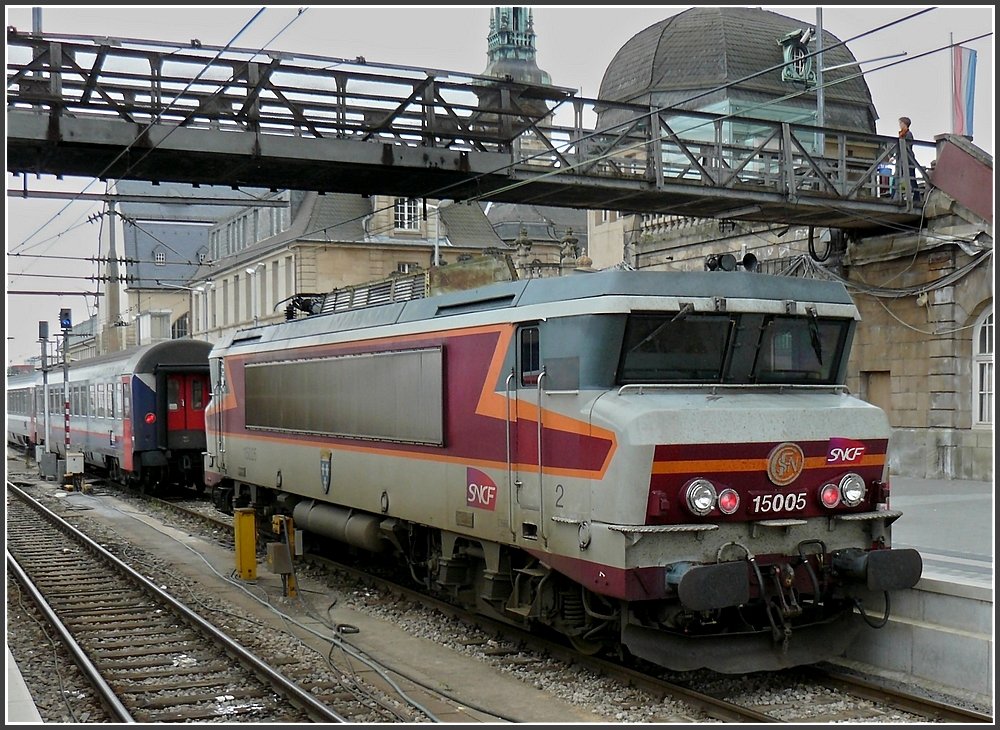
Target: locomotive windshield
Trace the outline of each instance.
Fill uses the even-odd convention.
[[[835,384],[841,371],[851,320],[811,316],[771,315],[748,313],[693,313],[688,306],[677,312],[633,313],[628,317],[618,374],[618,383]]]

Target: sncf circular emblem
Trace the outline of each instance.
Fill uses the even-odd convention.
[[[803,470],[805,461],[804,454],[799,446],[790,442],[785,442],[775,447],[770,453],[768,459],[767,473],[770,480],[778,486],[785,486],[796,480]]]

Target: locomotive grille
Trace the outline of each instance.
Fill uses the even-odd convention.
[[[397,276],[375,283],[344,287],[329,293],[324,296],[320,314],[329,314],[348,310],[422,298],[426,296],[427,284],[427,272],[423,272],[406,276]]]

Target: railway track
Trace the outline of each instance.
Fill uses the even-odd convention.
[[[864,678],[845,673],[833,666],[824,664],[803,669],[807,675],[824,684],[864,698],[883,703],[903,711],[919,715],[927,720],[945,723],[977,724],[994,722],[993,716],[884,686]]]
[[[70,650],[84,674],[91,678],[113,722],[190,722],[194,721],[285,722],[346,722],[353,716],[370,716],[371,708],[338,693],[339,711],[284,676],[229,637],[12,484],[7,481],[7,564],[64,641],[71,642]]]
[[[829,723],[873,721],[885,722],[994,723],[991,715],[875,683],[870,680],[841,672],[833,665],[799,667],[776,673],[757,673],[751,684],[764,675],[776,686],[796,687],[796,696],[810,695],[813,699],[810,715],[802,716],[801,700],[783,701],[781,691],[774,702],[764,693],[739,691],[740,677],[705,672],[714,682],[676,681],[660,676],[661,669],[653,668],[648,671],[624,665],[616,660],[582,654],[568,646],[464,610],[395,582],[321,556],[308,554],[304,557],[312,563],[345,573],[362,582],[393,593],[479,628],[488,634],[505,636],[511,643],[599,673],[641,690],[659,700],[670,698],[684,703],[710,719],[722,722],[762,724],[792,722]],[[691,677],[702,676],[701,672],[692,672]],[[730,688],[717,692],[717,686]]]
[[[597,657],[585,656],[568,647],[464,611],[420,592],[321,556],[307,555],[310,564],[345,573],[366,584],[389,591],[480,628],[491,634],[504,634],[519,644],[610,677],[659,698],[671,698],[684,703],[707,718],[721,722],[768,723],[795,721],[787,704],[760,702],[753,706],[721,697],[716,693],[677,683]],[[838,673],[832,668],[813,667],[799,671],[794,681],[809,681],[822,688],[834,688],[846,698],[853,698],[886,707],[874,713],[891,722],[893,710],[905,713],[919,721],[973,723],[993,722],[992,716],[878,685],[860,678]],[[158,506],[201,522],[214,529],[231,527],[231,520],[166,500],[151,498]],[[821,716],[824,723],[857,720],[862,717],[848,700],[829,704],[844,705]]]

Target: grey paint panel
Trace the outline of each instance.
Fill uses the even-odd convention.
[[[443,445],[443,349],[434,348],[376,353],[246,365],[246,425],[250,428],[313,433],[374,440]]]

